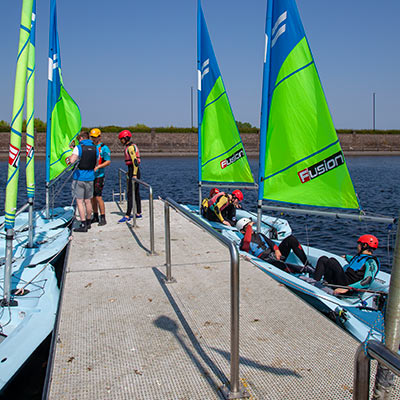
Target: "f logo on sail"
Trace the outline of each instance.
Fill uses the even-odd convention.
[[[209,73],[209,59],[206,59],[202,65],[202,70],[201,79],[203,79],[206,74]]]
[[[272,30],[271,35],[272,38],[271,47],[274,47],[275,44],[278,39],[286,30],[286,24],[282,24],[287,18],[287,11],[286,11],[280,15],[275,24]]]
[[[19,164],[20,154],[20,150],[16,147],[11,144],[10,143],[9,152],[9,165],[14,166],[12,167],[17,168]]]

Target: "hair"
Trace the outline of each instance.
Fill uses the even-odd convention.
[[[83,131],[78,135],[78,139],[83,139],[81,140],[89,139],[89,132],[87,131]]]

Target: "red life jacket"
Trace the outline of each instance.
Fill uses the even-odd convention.
[[[129,143],[128,143],[125,148],[124,150],[125,164],[128,165],[132,165],[132,160],[129,153],[128,149],[130,146],[134,146],[136,157],[138,161],[138,164],[140,164],[140,154],[138,148],[135,144]]]
[[[226,195],[224,194],[226,193],[221,191],[213,196],[212,198],[208,200],[208,207],[212,210],[214,210],[214,207],[218,201],[221,196]],[[226,204],[221,207],[220,211],[222,211],[229,203],[228,201]]]

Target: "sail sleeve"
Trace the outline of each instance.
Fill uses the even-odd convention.
[[[49,50],[49,60],[47,114],[46,157],[46,181],[49,182],[54,179],[64,171],[67,166],[65,159],[72,153],[70,146],[71,142],[75,139],[81,129],[81,114],[78,106],[68,93],[64,87],[61,71],[61,63],[57,25],[56,0],[51,0],[50,17]]]
[[[255,183],[250,168],[245,151],[234,117],[213,49],[204,17],[199,0],[198,35],[198,42],[199,110],[199,181],[243,183]]]
[[[263,156],[259,169],[260,199],[314,206],[355,209],[360,208],[343,153],[336,133],[317,71],[297,8],[294,0],[273,1],[270,11],[270,22],[266,31],[267,42],[264,72],[268,70],[268,78],[263,91],[263,104],[261,128],[260,152]]]

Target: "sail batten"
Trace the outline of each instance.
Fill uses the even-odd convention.
[[[295,0],[269,0],[267,12],[266,33],[266,53],[264,71],[260,149],[259,186],[259,201],[264,200],[321,207],[352,209],[360,208],[322,87],[313,57],[300,19]]]

